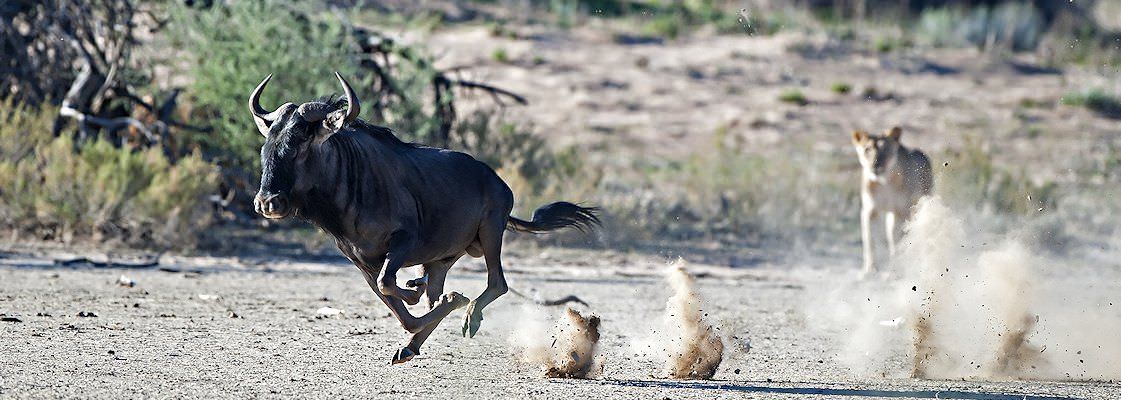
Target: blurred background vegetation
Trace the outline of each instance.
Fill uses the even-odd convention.
[[[364,119],[392,127],[405,140],[464,150],[497,169],[518,195],[518,213],[525,215],[542,203],[560,198],[592,202],[606,209],[609,235],[600,242],[641,246],[659,242],[782,243],[791,246],[839,236],[855,243],[859,200],[854,179],[838,172],[849,159],[820,156],[809,139],[795,147],[805,150],[779,154],[747,152],[724,125],[714,133],[714,140],[682,160],[637,160],[628,164],[594,162],[589,150],[551,145],[532,125],[507,120],[502,107],[525,100],[498,87],[459,79],[454,69],[436,69],[433,56],[421,43],[404,44],[386,32],[434,30],[457,24],[485,25],[494,36],[518,36],[515,25],[543,25],[562,30],[586,27],[610,30],[616,41],[664,44],[696,35],[768,36],[786,32],[826,35],[830,42],[873,53],[907,52],[913,49],[972,48],[992,54],[1034,53],[1045,67],[1115,68],[1121,64],[1121,6],[1109,1],[829,0],[769,1],[673,0],[493,0],[426,2],[233,0],[140,2],[128,0],[78,1],[9,1],[1,4],[0,96],[0,225],[17,241],[112,243],[127,247],[212,250],[228,245],[213,228],[256,230],[264,222],[253,215],[249,201],[256,189],[261,140],[246,111],[247,92],[268,73],[278,73],[283,83],[271,85],[262,102],[269,107],[335,93],[334,70],[350,77],[366,105]],[[935,158],[960,166],[938,179],[948,197],[973,203],[989,215],[1025,215],[1037,207],[1054,207],[1063,201],[1055,182],[1034,182],[1024,171],[997,165],[983,140],[968,140],[958,149]],[[1064,96],[1060,103],[1108,115],[1121,114],[1121,102],[1108,90],[1090,88]],[[494,105],[457,114],[458,93],[480,90],[495,95]],[[812,103],[801,90],[789,89],[778,100],[802,106]],[[487,55],[497,63],[514,62],[503,48]],[[829,90],[843,96],[855,88],[839,80]],[[1119,174],[1121,160],[1099,166],[1103,174]],[[307,230],[305,225],[288,223],[270,230]],[[821,52],[820,46],[808,44],[791,52]],[[580,244],[579,239],[562,237],[554,243]]]

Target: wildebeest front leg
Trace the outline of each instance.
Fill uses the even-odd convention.
[[[397,273],[403,266],[408,254],[413,248],[413,241],[411,235],[401,232],[396,232],[391,237],[387,261],[380,273],[375,290],[384,296],[397,298],[410,305],[414,305],[419,302],[424,290],[425,281],[410,281],[417,285],[417,289],[405,289],[398,286],[396,282]]]
[[[424,264],[424,273],[429,280],[425,296],[431,313],[435,312],[433,322],[411,336],[405,346],[397,352],[393,360],[393,364],[407,362],[416,355],[420,354],[420,348],[430,335],[438,326],[447,313],[441,313],[445,310],[436,311],[443,306],[449,311],[468,305],[469,299],[456,292],[443,294],[444,283],[448,271],[455,261],[451,260]]]
[[[408,310],[406,305],[399,298],[386,296],[378,291],[378,276],[365,268],[360,268],[364,277],[379,299],[388,306],[391,312],[398,320],[404,329],[411,333],[417,333],[422,331],[426,327],[434,322],[440,321],[452,311],[464,305],[451,301],[446,302],[440,301],[427,313],[420,317],[414,317]],[[467,300],[463,298],[463,304]]]
[[[506,216],[504,215],[499,218],[493,218],[482,226],[479,233],[479,241],[482,248],[487,269],[487,287],[476,299],[469,304],[462,330],[464,336],[473,337],[479,329],[482,321],[482,310],[493,301],[508,291],[501,264],[501,255],[502,237],[504,232]]]

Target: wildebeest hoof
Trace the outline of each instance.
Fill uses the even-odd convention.
[[[407,347],[403,347],[396,352],[391,362],[393,364],[400,364],[409,361],[418,354],[411,349]]]
[[[409,305],[414,305],[419,303],[424,293],[420,290],[404,289],[398,289],[399,298],[404,302]]]
[[[469,304],[470,300],[465,296],[455,291],[441,295],[441,296],[436,306],[450,305],[451,310],[457,309],[465,306]]]
[[[405,285],[410,288],[421,288],[420,291],[423,291],[423,288],[427,286],[428,282],[428,274],[426,274],[421,277],[410,280],[407,281]]]
[[[471,301],[468,307],[462,331],[465,337],[473,338],[479,329],[483,319],[481,309],[476,307],[477,303],[475,301]]]

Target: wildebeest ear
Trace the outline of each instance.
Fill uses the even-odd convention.
[[[325,118],[323,122],[323,126],[334,133],[341,129],[346,123],[346,118],[347,112],[346,108],[341,110],[338,110],[331,113]]]
[[[323,143],[342,128],[345,124],[346,109],[333,112],[321,121],[314,137],[314,144],[318,145]]]
[[[900,138],[902,133],[902,129],[900,127],[896,126],[888,130],[885,134],[887,137],[895,141],[899,141]]]
[[[856,130],[852,132],[852,141],[854,145],[859,145],[868,139],[868,135],[865,131]]]

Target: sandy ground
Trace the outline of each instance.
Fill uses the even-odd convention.
[[[863,377],[837,362],[838,343],[820,329],[811,329],[803,309],[806,299],[820,296],[812,290],[851,277],[853,271],[806,266],[765,265],[751,270],[691,264],[712,320],[729,340],[725,360],[712,381],[679,381],[662,379],[662,364],[633,350],[638,339],[652,335],[646,326],[662,317],[669,289],[659,274],[664,262],[634,255],[568,250],[510,250],[508,279],[513,287],[548,297],[573,293],[588,301],[603,319],[601,353],[605,363],[601,378],[590,380],[546,379],[540,366],[521,363],[510,336],[530,313],[559,315],[559,308],[542,309],[510,294],[489,307],[480,334],[471,340],[458,336],[462,315],[457,311],[431,336],[421,355],[403,366],[387,363],[406,335],[356,272],[344,262],[306,262],[209,258],[165,258],[159,268],[132,269],[52,266],[49,259],[6,254],[0,260],[0,312],[22,322],[0,322],[0,398],[76,397],[109,398],[165,397],[244,398],[256,397],[343,398],[389,394],[429,398],[917,398],[1016,399],[1049,396],[1099,399],[1116,397],[1121,387],[1113,383],[1047,382],[923,381],[891,376]],[[481,262],[463,259],[452,272],[447,288],[475,296],[485,283]],[[1118,292],[1116,285],[1093,285],[1094,274],[1060,280],[1063,286],[1108,296]],[[317,317],[317,309],[327,306],[346,311],[340,317]],[[134,288],[117,284],[121,274],[135,281]],[[78,317],[81,312],[91,312],[97,317]]]

